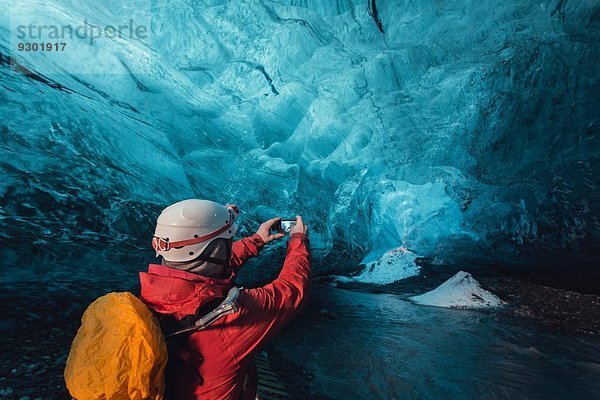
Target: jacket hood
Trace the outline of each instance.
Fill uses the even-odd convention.
[[[147,272],[140,272],[141,293],[140,298],[146,305],[157,313],[173,315],[177,320],[186,316],[195,314],[200,307],[218,298],[225,298],[230,288],[234,286],[232,279],[217,279],[209,278],[157,264],[150,264]]]

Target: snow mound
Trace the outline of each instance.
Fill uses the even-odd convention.
[[[421,295],[410,297],[409,299],[418,304],[422,305],[451,308],[484,308],[501,306],[507,304],[492,293],[482,288],[477,280],[474,279],[472,275],[464,271],[460,271],[451,278],[435,289]]]
[[[349,277],[335,277],[340,282],[354,282],[378,284],[382,285],[387,284],[413,276],[418,275],[420,271],[420,267],[414,262],[418,256],[404,247],[399,247],[387,251],[382,256],[375,260],[370,262],[364,262],[371,257],[366,257],[363,261],[366,265],[364,270],[360,275]]]

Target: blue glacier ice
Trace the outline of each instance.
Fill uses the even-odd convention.
[[[134,5],[128,1],[1,0],[3,11],[0,28],[1,75],[0,98],[0,232],[3,282],[18,282],[44,277],[67,280],[91,275],[134,277],[133,271],[152,256],[149,246],[154,219],[164,206],[184,198],[197,197],[238,204],[243,212],[243,233],[248,234],[266,217],[302,214],[311,226],[317,272],[345,275],[392,249],[403,248],[436,264],[484,263],[518,266],[593,266],[598,260],[600,221],[599,125],[600,5],[596,0],[422,1],[329,1],[154,0]],[[129,17],[149,22],[149,39],[129,38],[72,39],[64,53],[17,52],[14,27],[34,21],[61,24],[115,25]],[[402,266],[417,271],[412,256]]]
[[[519,305],[497,293],[510,306],[491,312],[426,307],[406,300],[433,288],[459,270],[465,271],[415,302],[441,306],[472,305],[474,295],[491,304],[479,273],[499,274],[553,271],[562,279],[600,274],[600,10],[598,0],[0,0],[0,337],[0,398],[68,398],[62,376],[67,353],[86,305],[107,291],[137,291],[137,273],[155,259],[150,244],[156,217],[165,206],[186,198],[205,198],[238,205],[242,213],[241,235],[252,234],[267,217],[302,215],[310,226],[315,282],[308,306],[273,342],[268,355],[288,360],[279,372],[296,374],[290,382],[302,380],[298,398],[342,398],[488,399],[593,398],[599,393],[600,342],[597,336],[578,335],[598,314],[592,308],[577,310],[578,293],[558,325],[576,324],[566,335],[531,320],[504,317]],[[269,246],[240,273],[240,285],[257,285],[278,273],[285,250],[284,243]],[[52,26],[86,33],[51,39]],[[67,43],[62,51],[39,49],[42,38],[46,44]],[[103,37],[92,34],[103,27]]]

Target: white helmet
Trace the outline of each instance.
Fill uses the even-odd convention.
[[[221,238],[228,239],[232,238],[238,228],[238,223],[237,219],[239,212],[236,206],[232,205],[223,206],[215,202],[207,200],[191,199],[178,202],[164,209],[158,218],[152,244],[157,256],[161,255],[166,261],[181,262],[190,261],[198,257],[206,248],[211,241]]]

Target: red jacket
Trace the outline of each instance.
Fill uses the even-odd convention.
[[[239,399],[253,356],[289,321],[296,315],[308,296],[310,285],[310,257],[307,237],[301,233],[295,233],[289,240],[284,264],[278,278],[264,287],[241,291],[238,301],[239,311],[221,318],[206,329],[189,335],[185,349],[180,356],[182,363],[175,375],[176,400],[199,399]],[[150,264],[148,273],[140,272],[141,290],[141,299],[157,313],[171,315],[177,319],[194,314],[199,307],[225,295],[234,284],[232,279],[213,279],[155,264]],[[257,256],[265,242],[256,234],[233,243],[231,264],[235,271],[250,257]],[[253,398],[252,388],[245,387],[244,398],[249,394]]]

